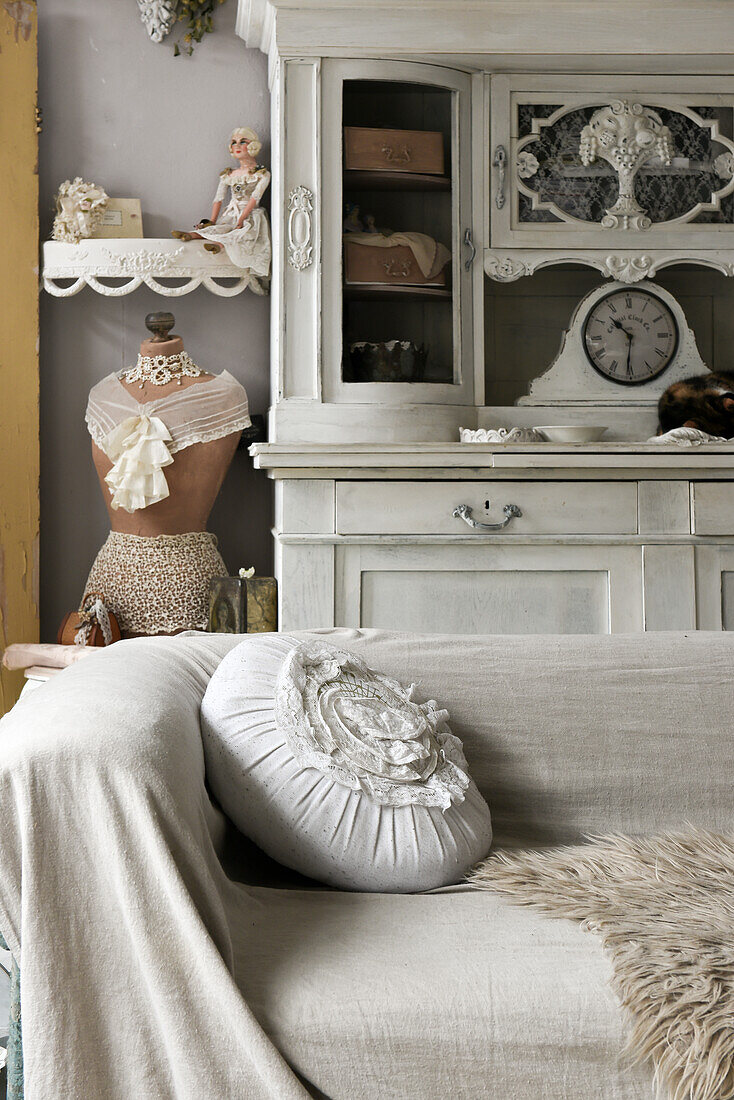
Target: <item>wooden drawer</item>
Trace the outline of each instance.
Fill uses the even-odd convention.
[[[692,530],[695,535],[734,535],[734,485],[730,483],[697,481],[691,483],[691,508]]]
[[[475,520],[488,524],[505,520],[504,506],[515,505],[523,512],[493,536],[500,539],[506,534],[637,534],[637,485],[632,482],[534,482],[512,481],[482,482],[383,482],[338,482],[336,494],[336,531],[341,534],[407,534],[464,535],[470,539],[483,534],[452,514],[461,504],[470,507]]]
[[[444,175],[443,137],[440,132],[344,127],[344,164],[346,169],[398,171]]]
[[[449,266],[444,267],[441,272],[430,278],[424,276],[411,249],[406,246],[383,247],[364,245],[346,240],[345,245],[345,281],[347,285],[374,284],[399,285],[403,286],[418,285],[445,286]]]

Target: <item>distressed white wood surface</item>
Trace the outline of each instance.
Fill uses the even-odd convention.
[[[719,71],[732,52],[731,0],[650,0],[643,6],[636,0],[615,0],[613,13],[585,0],[543,0],[540,18],[536,0],[304,0],[239,0],[237,31],[251,47],[298,56],[311,54],[361,57],[380,56],[451,56],[468,64],[500,64],[510,56],[518,69],[532,70],[538,54],[556,55],[556,66],[568,68],[574,62],[611,71],[692,71]]]
[[[632,482],[605,482],[603,486],[584,482],[556,482],[508,481],[500,484],[493,482],[452,483],[412,482],[338,482],[336,488],[337,532],[341,534],[398,533],[463,535],[470,540],[479,534],[461,519],[453,516],[453,510],[464,503],[472,509],[474,519],[483,523],[503,522],[504,518],[504,505],[515,504],[522,510],[522,517],[513,518],[505,529],[493,535],[499,542],[508,534],[620,534],[637,532],[637,485]]]
[[[250,449],[256,468],[267,470],[271,477],[290,477],[389,476],[394,470],[399,476],[464,478],[485,472],[523,475],[525,471],[552,471],[562,478],[590,477],[615,478],[622,472],[637,479],[663,479],[712,474],[731,477],[734,472],[734,444],[707,445],[700,448],[686,448],[648,444],[509,445],[442,443],[378,443],[349,444],[289,443],[253,444]]]
[[[292,398],[274,403],[269,410],[270,438],[282,442],[290,441],[317,444],[326,441],[337,444],[348,444],[368,440],[387,444],[399,440],[416,443],[431,442],[438,440],[458,440],[460,426],[475,426],[476,414],[474,407],[443,404],[412,404],[409,399],[403,405],[369,404],[362,402],[334,404],[322,403],[314,399]]]
[[[598,546],[512,547],[496,546],[429,547],[337,546],[336,620],[346,626],[373,626],[385,629],[469,633],[506,632],[517,633],[638,631],[643,629],[641,548],[635,547]]]
[[[734,629],[734,546],[718,544],[696,545],[695,554],[696,603],[696,624],[698,629],[709,630]]]
[[[695,481],[691,486],[692,531],[698,535],[734,535],[734,485],[702,481]]]
[[[414,630],[487,630],[490,619],[501,630],[573,631],[720,628],[723,621],[734,625],[734,578],[734,532],[711,546],[710,537],[690,533],[690,482],[683,478],[620,481],[607,471],[606,478],[556,481],[500,479],[454,469],[453,481],[439,481],[418,472],[415,480],[385,480],[385,470],[373,467],[372,479],[342,480],[334,470],[320,469],[320,478],[277,478],[276,570],[281,586],[283,630],[318,625],[371,625]],[[496,520],[504,503],[525,504],[526,515],[499,533],[477,533],[450,514],[458,503],[469,503],[477,519]],[[722,489],[729,500],[731,485],[699,481],[716,515],[716,489]],[[436,611],[438,592],[448,593],[444,610]]]
[[[639,530],[641,534],[687,534],[691,531],[690,508],[690,490],[688,481],[663,481],[647,480],[638,482]]]
[[[643,547],[644,593],[644,614],[645,630],[651,631],[696,629],[696,602],[694,560],[695,548],[691,546],[674,546],[647,545]]]
[[[275,486],[275,527],[280,532],[286,531],[292,534],[307,533],[329,533],[335,531],[335,482],[328,480],[296,480],[286,483],[278,481]]]
[[[306,629],[336,625],[334,615],[334,547],[326,545],[303,545],[295,547],[276,541],[275,565],[278,582],[279,608],[279,630],[286,631]]]
[[[280,349],[279,380],[273,398],[321,399],[321,229],[321,67],[319,59],[290,61],[282,67],[279,92],[281,102],[282,130],[278,151],[282,162],[283,184],[280,194],[279,231],[274,244],[274,276],[281,286],[281,296],[272,313],[273,324]],[[286,210],[290,193],[299,186],[305,186],[313,194],[311,263],[302,270],[297,270],[288,262],[288,230]]]

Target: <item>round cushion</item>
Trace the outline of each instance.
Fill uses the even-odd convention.
[[[411,689],[370,669],[355,656],[318,641],[301,642],[284,634],[253,635],[228,653],[215,671],[201,704],[202,729],[208,779],[214,795],[234,824],[279,863],[332,886],[361,891],[414,892],[458,883],[489,850],[492,835],[489,808],[468,775],[461,743],[449,731],[446,714],[435,702],[415,703]]]

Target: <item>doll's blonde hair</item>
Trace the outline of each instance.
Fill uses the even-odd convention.
[[[233,130],[229,139],[229,146],[230,151],[234,141],[238,139],[248,139],[247,150],[250,155],[254,157],[260,152],[262,145],[256,132],[250,128],[246,127],[240,127]]]

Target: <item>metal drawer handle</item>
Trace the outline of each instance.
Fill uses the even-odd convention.
[[[472,508],[466,505],[461,505],[455,508],[452,514],[454,518],[460,518],[471,527],[480,531],[498,531],[504,529],[514,518],[518,518],[522,516],[522,511],[516,504],[509,504],[504,507],[505,520],[498,523],[489,524],[476,521],[472,516]]]
[[[495,204],[498,210],[503,209],[505,202],[505,180],[507,165],[507,156],[506,151],[503,145],[498,145],[495,150],[492,166],[497,169],[497,187],[496,191]]]
[[[463,239],[463,243],[469,248],[470,252],[469,258],[465,262],[465,270],[469,271],[471,268],[477,252],[476,248],[473,242],[472,234],[470,228],[466,228]]]

